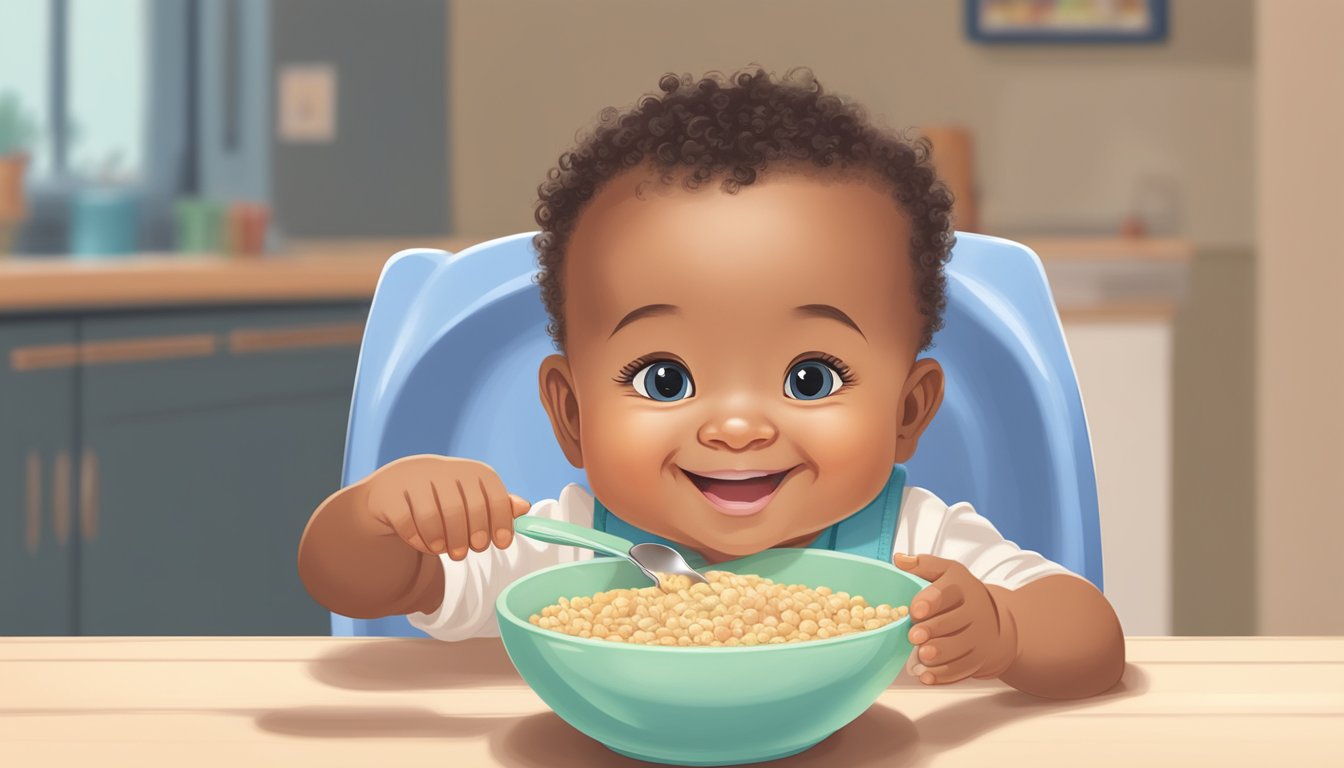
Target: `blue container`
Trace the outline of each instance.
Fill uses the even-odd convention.
[[[69,236],[71,254],[82,257],[93,257],[132,254],[138,249],[138,232],[137,201],[133,191],[123,188],[91,188],[77,191],[73,197]]]

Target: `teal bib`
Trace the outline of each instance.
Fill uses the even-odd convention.
[[[906,471],[903,465],[894,465],[886,484],[878,496],[857,512],[831,526],[820,534],[811,547],[875,558],[890,563],[906,479]],[[650,542],[668,545],[681,553],[692,567],[699,568],[707,565],[702,557],[694,551],[642,530],[616,516],[599,500],[594,500],[593,528],[619,536],[637,544]]]

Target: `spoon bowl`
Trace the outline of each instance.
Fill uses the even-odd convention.
[[[665,591],[670,591],[664,582],[667,576],[683,575],[688,577],[692,583],[708,583],[707,578],[693,569],[677,551],[667,546],[655,543],[640,543],[632,546],[629,551],[629,559],[637,565]]]
[[[574,546],[629,560],[662,589],[667,592],[664,576],[685,575],[694,583],[709,583],[705,576],[694,570],[675,549],[656,543],[635,544],[618,536],[562,521],[525,516],[514,519],[515,532],[541,542]]]

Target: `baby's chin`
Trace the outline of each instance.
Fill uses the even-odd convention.
[[[736,559],[753,555],[771,548],[774,544],[767,542],[743,542],[738,540],[736,541],[703,542],[695,548],[702,552],[711,551],[727,557],[729,559]]]
[[[744,536],[739,532],[735,533],[728,531],[707,531],[703,525],[693,534],[686,531],[656,530],[656,526],[640,526],[680,545],[690,548],[715,561],[720,561],[740,558],[759,553],[775,546],[776,540],[772,538],[766,539],[754,536]]]
[[[664,517],[651,510],[640,510],[652,513],[650,520],[630,519],[632,524],[708,556],[712,555],[720,559],[735,559],[752,555],[777,547],[806,546],[826,527],[826,521],[801,520],[788,509],[782,506],[774,509],[768,507],[755,515],[736,517],[705,509],[688,510],[684,507],[676,530],[670,529],[662,521],[676,519],[669,509]]]
[[[716,536],[701,536],[684,543],[702,553],[714,553],[727,559],[736,559],[756,554],[773,548],[797,546],[806,546],[817,535],[800,532],[787,535],[776,535],[762,536],[744,535],[740,531],[735,534]]]

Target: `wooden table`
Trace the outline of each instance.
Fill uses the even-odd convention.
[[[271,638],[0,638],[0,765],[257,765],[516,766],[545,768],[644,765],[612,754],[559,720],[519,679],[497,640],[477,640],[454,644],[402,639]],[[902,679],[855,722],[813,749],[778,763],[791,766],[1198,766],[1344,766],[1344,638],[1130,639],[1128,672],[1117,690],[1092,700],[1059,703],[1034,699],[995,683],[970,682],[931,690]]]

